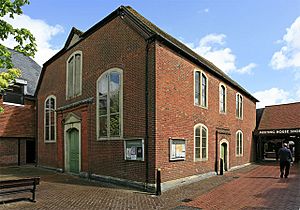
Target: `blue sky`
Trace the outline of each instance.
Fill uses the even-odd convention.
[[[83,1],[75,0],[31,0],[31,4],[23,8],[24,12],[23,16],[14,20],[13,24],[29,28],[37,38],[39,51],[35,58],[40,64],[49,58],[63,46],[72,26],[84,31],[91,27],[121,5],[130,5],[142,15],[165,31],[186,44],[201,55],[214,63],[261,101],[257,107],[268,105],[300,101],[300,0],[214,0],[130,0],[126,1],[116,0],[87,0]],[[11,45],[12,41],[5,43]]]

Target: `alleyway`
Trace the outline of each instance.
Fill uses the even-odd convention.
[[[217,176],[195,183],[164,192],[161,196],[158,197],[150,194],[132,190],[109,184],[89,181],[83,179],[68,175],[28,166],[24,167],[16,167],[0,168],[0,179],[5,179],[28,176],[41,176],[41,183],[38,187],[37,194],[37,203],[32,203],[23,201],[5,204],[0,204],[0,209],[83,209],[170,209],[174,210],[185,209],[291,209],[300,210],[300,167],[295,165],[291,168],[291,173],[288,179],[279,179],[279,169],[276,163],[266,163],[261,165],[254,164],[238,170],[226,173],[222,176]]]

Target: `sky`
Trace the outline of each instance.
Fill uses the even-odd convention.
[[[24,15],[16,16],[14,20],[5,19],[15,26],[28,28],[36,38],[38,50],[34,60],[41,65],[62,48],[72,27],[85,31],[104,18],[121,5],[130,6],[159,27],[188,46],[199,54],[212,62],[226,73],[260,101],[256,108],[260,108],[269,105],[282,104],[300,101],[300,0],[245,0],[241,1],[235,0],[83,0],[31,0],[29,5],[23,7]],[[9,39],[3,43],[11,48],[14,44],[13,40]]]

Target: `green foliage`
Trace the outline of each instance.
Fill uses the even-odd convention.
[[[12,36],[15,40],[17,44],[13,49],[27,56],[34,56],[37,49],[37,45],[36,45],[34,36],[30,32],[30,31],[24,28],[15,28],[10,24],[3,19],[4,16],[7,16],[12,19],[14,18],[14,15],[21,15],[23,12],[21,8],[23,6],[30,3],[29,0],[0,0],[0,40],[5,41],[8,37]],[[2,91],[15,81],[15,79],[21,75],[21,71],[17,69],[13,69],[13,64],[11,58],[11,54],[7,47],[1,44],[0,45],[0,68],[8,69],[8,71],[0,74],[0,91]],[[0,107],[0,113],[3,112],[3,108]]]

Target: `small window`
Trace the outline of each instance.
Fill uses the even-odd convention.
[[[236,96],[236,115],[238,119],[243,119],[243,98],[241,94],[237,93]]]
[[[170,146],[170,161],[183,160],[185,160],[186,156],[186,144],[185,139],[174,139],[170,138],[169,140]]]
[[[44,119],[44,123],[45,127],[44,128],[45,142],[55,142],[56,140],[56,115],[55,111],[56,107],[56,98],[53,96],[49,96],[45,101],[45,108]]]
[[[237,131],[236,136],[236,156],[243,156],[243,135],[242,131]]]
[[[75,97],[81,95],[82,85],[82,53],[81,51],[77,51],[70,56],[67,62],[67,75],[66,73],[67,83],[66,81],[67,87],[66,89],[67,93],[67,99]]]
[[[195,83],[194,84],[194,104],[199,106],[206,107],[208,106],[207,102],[208,96],[208,80],[206,75],[201,71],[196,70],[194,74]]]
[[[199,124],[194,127],[194,144],[195,160],[207,160],[208,158],[208,131],[207,127],[201,124]]]
[[[101,75],[97,82],[97,133],[98,139],[104,138],[122,138],[122,113],[123,105],[122,98],[123,100],[122,91],[122,70],[114,68],[108,71]]]
[[[125,156],[125,160],[137,160],[144,161],[144,140],[142,139],[133,139],[129,140],[125,140],[124,142],[124,146],[125,152],[124,150]]]
[[[226,113],[226,89],[225,85],[221,84],[219,89],[219,93],[220,109],[220,113]]]
[[[26,81],[22,79],[16,79],[15,83],[13,84],[3,91],[3,103],[6,104],[18,106],[20,106],[24,105],[24,95],[27,94],[27,81]]]

